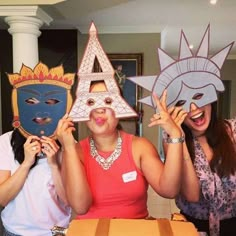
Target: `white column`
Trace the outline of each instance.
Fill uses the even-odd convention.
[[[13,43],[12,48],[13,46],[13,71],[17,73],[20,69],[23,63],[33,69],[38,62],[38,38],[41,33],[39,29],[44,24],[49,25],[53,19],[45,12],[41,8],[37,6],[17,5],[19,6],[10,5],[12,6],[0,6],[0,16],[4,16],[6,21],[10,27],[9,26],[8,32],[12,35]],[[39,4],[41,1],[39,0]]]
[[[39,19],[34,17],[22,16],[10,16],[5,18],[5,21],[9,24],[10,28],[8,30],[12,36],[13,48],[13,72],[19,72],[23,63],[33,69],[38,62],[39,59],[38,56],[38,38],[41,33],[39,29],[44,23]]]

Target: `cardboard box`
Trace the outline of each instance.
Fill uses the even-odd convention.
[[[66,236],[199,236],[198,232],[192,223],[188,222],[174,221],[166,219],[147,220],[141,219],[89,219],[87,220],[73,220],[70,224],[66,234]]]

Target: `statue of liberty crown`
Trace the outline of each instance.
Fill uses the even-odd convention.
[[[234,43],[234,41],[228,45],[211,57],[209,57],[209,37],[210,25],[208,25],[196,54],[193,53],[190,48],[186,37],[183,31],[181,31],[180,44],[179,55],[177,61],[171,57],[165,52],[162,49],[158,48],[158,54],[160,66],[160,74],[157,76],[145,76],[133,77],[127,78],[131,81],[156,94],[161,97],[164,90],[167,89],[167,93],[173,96],[167,100],[167,105],[171,104],[175,100],[178,95],[178,91],[176,91],[176,87],[172,85],[183,83],[183,79],[186,79],[187,76],[189,84],[185,84],[185,86],[190,86],[196,84],[204,86],[207,84],[214,84],[216,91],[224,91],[224,86],[220,78],[220,71],[223,64],[228,54]],[[139,101],[148,105],[155,107],[154,103],[151,96],[143,98]],[[168,89],[172,90],[168,92]]]
[[[8,77],[10,82],[13,87],[18,88],[25,85],[36,84],[41,84],[39,83],[57,85],[63,87],[67,89],[70,89],[74,82],[74,80],[75,74],[71,73],[68,73],[64,74],[64,70],[62,65],[49,69],[46,65],[41,62],[39,62],[35,67],[33,70],[23,64],[21,68],[20,73],[8,74]]]

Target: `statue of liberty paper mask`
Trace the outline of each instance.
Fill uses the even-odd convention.
[[[18,129],[26,138],[30,135],[54,137],[54,132],[57,126],[59,119],[70,109],[72,102],[72,98],[70,92],[71,87],[74,82],[74,74],[69,73],[65,74],[62,66],[49,69],[45,64],[39,62],[33,70],[23,64],[19,74],[8,74],[9,80],[13,87],[12,96],[13,113],[14,113],[13,127]]]
[[[220,78],[220,70],[233,44],[233,42],[211,57],[208,57],[209,49],[209,36],[210,26],[208,26],[195,56],[190,48],[183,30],[181,33],[179,56],[177,60],[174,59],[166,54],[162,49],[158,49],[158,53],[161,71],[158,76],[143,76],[126,78],[133,82],[156,94],[161,98],[164,90],[167,89],[167,107],[176,106],[181,106],[189,113],[191,103],[193,103],[199,107],[201,107],[217,100],[217,91],[220,92],[224,91],[224,86]],[[139,100],[141,102],[151,106],[157,110],[154,99],[150,96]]]
[[[97,37],[97,31],[94,23],[92,23],[89,32],[89,39],[87,45],[78,73],[79,80],[76,95],[77,97],[73,105],[69,115],[75,122],[82,121],[88,121],[90,118],[90,112],[97,108],[110,108],[114,110],[116,118],[123,118],[128,117],[137,116],[136,112],[134,111],[122,97],[120,93],[119,87],[115,79],[114,74],[115,72]],[[107,91],[101,92],[90,92],[91,82],[95,81],[102,81],[106,84]],[[101,72],[93,73],[94,64],[96,58],[101,68]]]

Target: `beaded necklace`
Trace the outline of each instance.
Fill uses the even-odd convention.
[[[122,139],[120,135],[120,132],[118,132],[118,135],[117,144],[115,149],[109,157],[105,158],[101,156],[98,152],[96,148],[95,143],[92,137],[90,137],[90,153],[93,158],[95,158],[95,159],[104,170],[108,170],[111,167],[115,160],[117,160],[120,155],[122,151]]]

